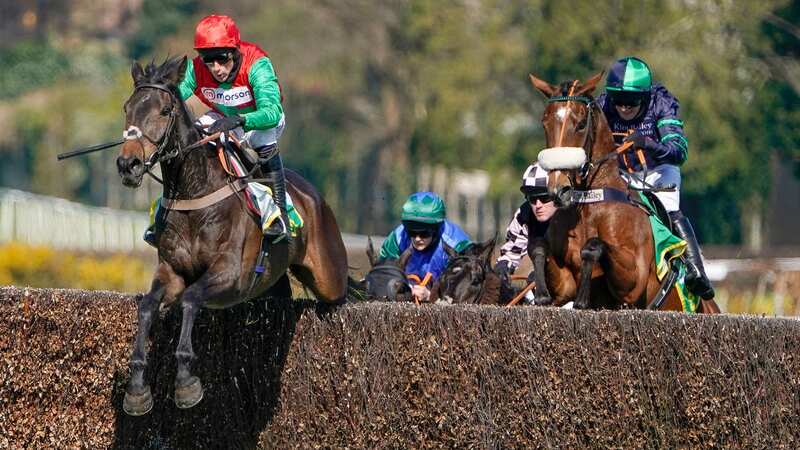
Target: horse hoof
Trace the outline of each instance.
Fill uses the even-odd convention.
[[[534,299],[534,304],[537,306],[547,306],[552,304],[552,298],[548,296],[543,296],[545,297],[538,297]]]
[[[150,387],[146,386],[142,393],[136,394],[126,391],[123,402],[123,409],[125,413],[131,416],[141,416],[151,412],[153,405],[153,400]]]
[[[183,386],[176,385],[175,392],[175,402],[177,407],[183,409],[188,409],[198,404],[203,399],[203,390],[201,382],[196,376],[192,376],[189,383]]]

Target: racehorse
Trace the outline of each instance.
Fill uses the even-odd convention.
[[[435,302],[452,303],[483,304],[498,304],[502,302],[500,277],[492,270],[491,261],[492,252],[495,246],[495,238],[468,246],[461,255],[451,248],[444,246],[449,257],[447,266],[432,289],[431,300]]]
[[[539,154],[539,162],[549,173],[548,190],[559,209],[552,219],[545,239],[532,239],[528,251],[534,265],[536,286],[534,293],[536,303],[561,305],[574,298],[574,308],[579,309],[594,307],[617,308],[623,306],[680,311],[684,308],[675,286],[665,286],[666,296],[659,296],[661,305],[649,303],[656,298],[661,286],[656,271],[654,243],[647,212],[632,200],[636,195],[620,175],[616,147],[607,120],[591,95],[602,77],[602,72],[583,83],[575,80],[556,86],[530,75],[533,86],[548,98],[542,121],[548,147]],[[719,312],[713,302],[701,302],[704,312]]]
[[[290,241],[271,245],[268,257],[259,276],[254,271],[262,245],[262,227],[249,215],[241,193],[245,183],[229,176],[218,161],[215,147],[208,144],[197,145],[202,137],[179,94],[177,88],[186,70],[187,58],[169,59],[159,66],[152,63],[143,68],[137,61],[132,66],[133,92],[124,105],[126,121],[125,141],[116,162],[118,171],[124,185],[135,188],[156,163],[160,163],[163,180],[163,205],[168,211],[158,240],[158,263],[150,290],[140,301],[138,307],[138,326],[130,362],[131,378],[126,389],[123,408],[130,415],[145,415],[153,406],[150,388],[143,380],[147,364],[145,342],[159,305],[166,308],[180,301],[183,311],[180,339],[176,350],[177,367],[175,402],[179,408],[190,408],[202,400],[203,390],[199,377],[192,375],[190,364],[195,357],[192,347],[192,326],[201,308],[226,308],[257,297],[286,276],[287,268],[324,303],[338,303],[345,298],[347,286],[347,255],[333,212],[312,185],[295,172],[286,170],[287,190],[305,224]]]
[[[360,287],[365,291],[369,297],[376,298],[383,298],[393,301],[411,301],[411,290],[406,278],[404,269],[411,255],[412,246],[403,252],[397,260],[385,258],[381,259],[376,256],[371,238],[368,237],[368,243],[366,251],[371,267]]]

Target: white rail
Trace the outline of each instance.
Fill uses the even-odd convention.
[[[15,241],[35,245],[45,245],[61,249],[107,252],[142,250],[149,248],[143,241],[142,235],[149,222],[148,213],[89,206],[54,197],[38,195],[11,189],[0,189],[0,242]]]

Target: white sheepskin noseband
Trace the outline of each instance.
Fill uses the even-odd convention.
[[[579,169],[583,167],[586,162],[586,154],[583,148],[579,147],[555,147],[542,150],[538,155],[538,161],[541,168],[548,171],[555,170],[562,170]]]

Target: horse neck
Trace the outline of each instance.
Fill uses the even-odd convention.
[[[495,304],[500,303],[500,295],[501,281],[499,276],[495,274],[491,267],[487,266],[485,280],[484,278],[484,283],[480,297],[477,302],[479,304]]]
[[[176,157],[161,163],[164,186],[164,196],[169,198],[182,199],[196,198],[210,193],[220,188],[227,183],[227,175],[215,158],[209,156],[208,144],[201,148],[196,148],[181,153]],[[180,141],[180,147],[184,148],[202,139],[200,132],[195,128],[184,103],[180,101],[179,112],[176,122],[175,140]]]
[[[623,189],[627,186],[624,180],[619,173],[619,166],[616,156],[607,156],[616,151],[616,145],[613,139],[610,128],[603,112],[595,102],[593,114],[596,119],[594,127],[594,133],[592,141],[592,160],[597,161],[605,159],[594,171],[590,171],[588,183],[593,187],[615,187]]]

